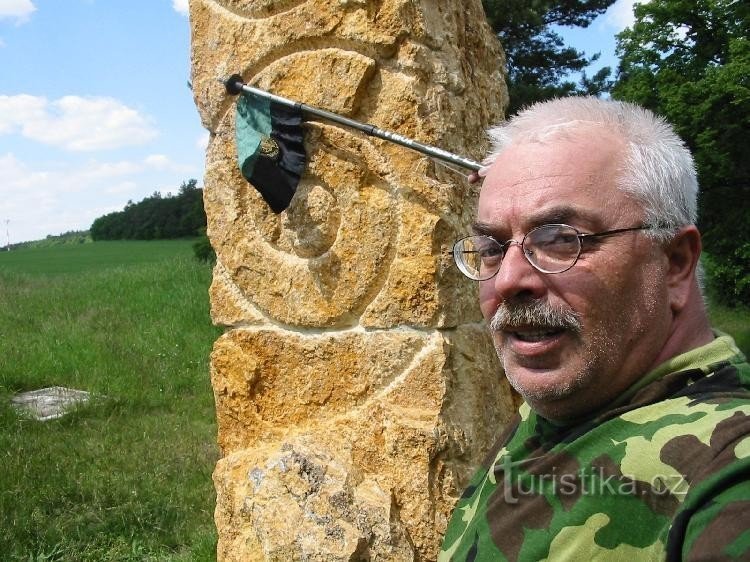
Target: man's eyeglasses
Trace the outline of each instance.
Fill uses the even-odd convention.
[[[509,247],[514,244],[518,245],[527,261],[540,272],[552,274],[565,272],[574,266],[580,257],[583,241],[632,231],[653,229],[649,226],[638,226],[588,234],[582,233],[573,227],[565,224],[547,224],[535,228],[527,233],[521,242],[511,240],[501,243],[491,236],[480,235],[466,237],[456,242],[453,247],[453,258],[460,271],[472,280],[482,281],[492,278],[499,270],[504,256]]]

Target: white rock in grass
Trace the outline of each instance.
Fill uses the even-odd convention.
[[[47,388],[21,393],[11,399],[12,405],[18,410],[28,414],[39,421],[45,421],[62,417],[73,407],[79,404],[87,402],[90,398],[90,392],[55,386]]]

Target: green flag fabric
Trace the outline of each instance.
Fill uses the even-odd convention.
[[[246,92],[239,96],[236,106],[236,143],[239,167],[244,178],[253,185],[275,213],[281,213],[288,207],[295,192],[306,163],[306,156],[303,143],[302,115],[300,111]]]

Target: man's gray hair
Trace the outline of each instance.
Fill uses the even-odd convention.
[[[686,224],[695,224],[697,217],[697,200],[698,186],[693,158],[683,142],[668,123],[648,110],[630,103],[587,97],[567,97],[534,104],[507,122],[487,130],[493,146],[483,164],[488,165],[509,145],[521,142],[543,142],[590,132],[589,126],[602,126],[621,137],[626,145],[624,160],[617,181],[618,187],[642,203],[645,212],[644,223],[649,226],[668,229],[654,232],[659,239],[670,238],[669,231]]]

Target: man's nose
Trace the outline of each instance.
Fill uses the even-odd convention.
[[[504,301],[516,297],[525,297],[537,299],[543,296],[546,289],[546,285],[543,278],[544,274],[533,267],[524,254],[521,243],[510,240],[506,249],[498,273],[490,280],[494,285],[495,291],[500,300]]]

